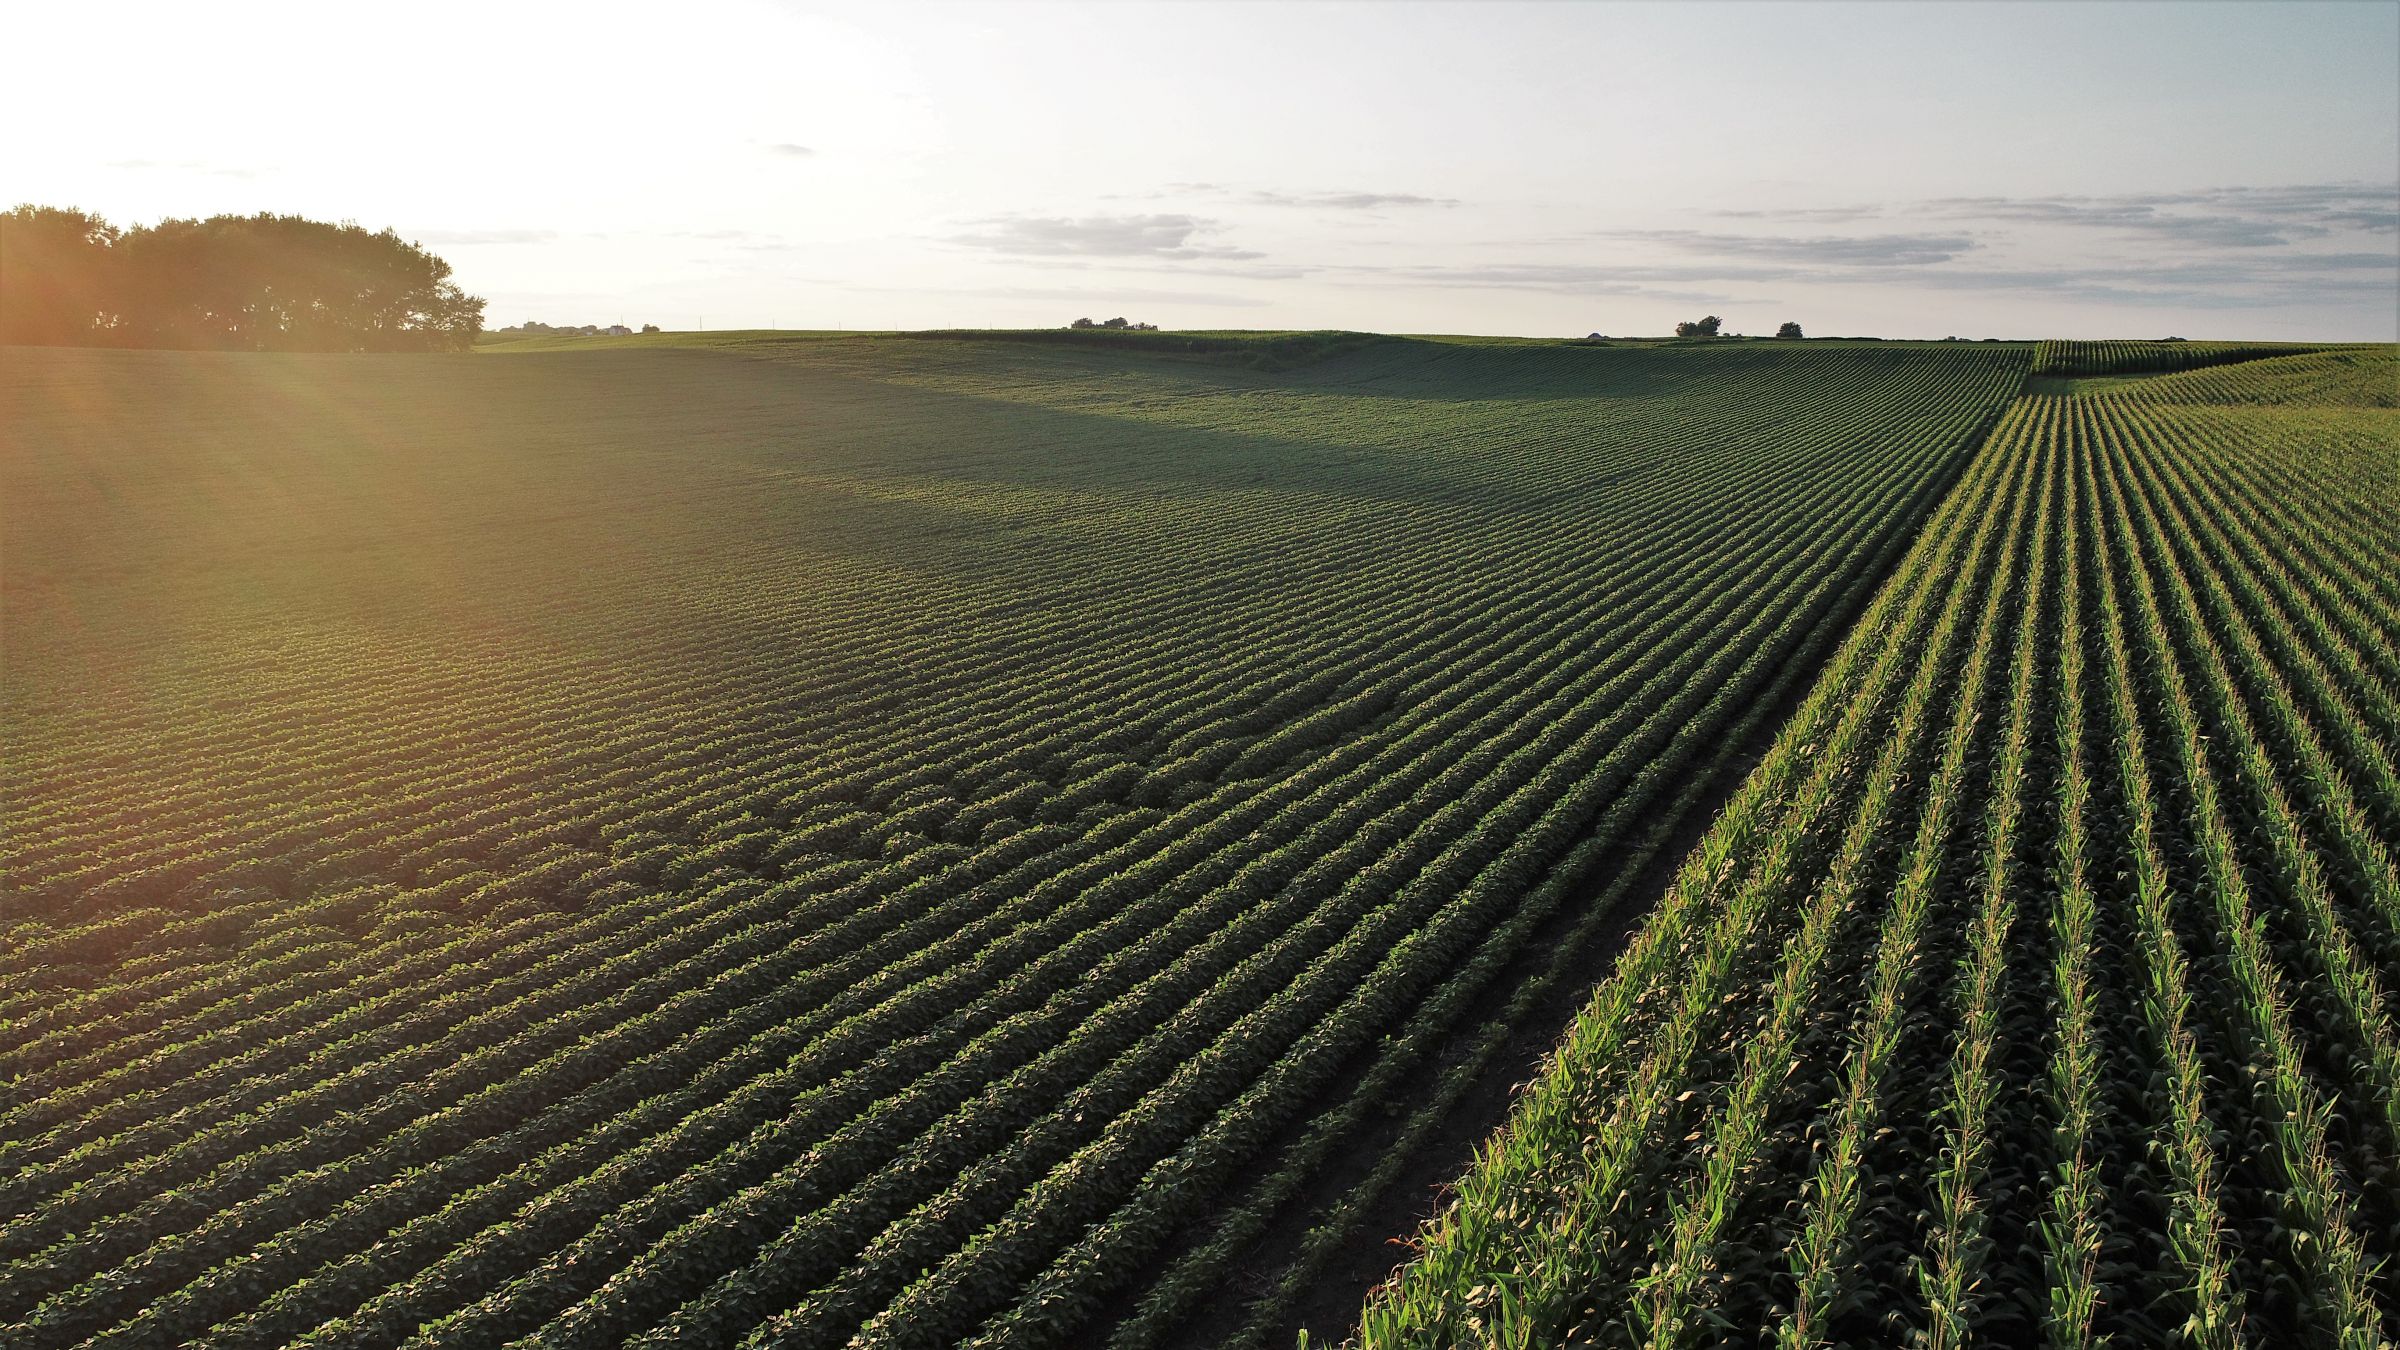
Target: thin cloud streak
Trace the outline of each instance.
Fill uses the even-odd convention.
[[[1128,195],[1140,199],[1200,196],[1215,197],[1234,204],[1282,208],[1361,212],[1397,208],[1453,208],[1462,204],[1459,198],[1404,192],[1349,190],[1285,191],[1236,188],[1220,184],[1201,182],[1167,183],[1160,192]]]
[[[1259,191],[1243,195],[1238,200],[1256,205],[1279,207],[1347,211],[1367,211],[1393,207],[1410,208],[1445,208],[1459,206],[1459,199],[1406,193],[1356,192],[1286,193]]]
[[[1805,220],[1832,223],[1877,218],[1883,215],[1885,208],[1868,206],[1779,209],[1726,209],[1707,212],[1713,218],[1776,221]]]
[[[2222,187],[2175,193],[2129,194],[2116,196],[1962,197],[1936,199],[1921,204],[1925,210],[1962,219],[2047,224],[2129,233],[2201,246],[2265,249],[2346,232],[2390,233],[2400,229],[2400,184],[2325,183],[2266,187]]]
[[[1669,229],[1606,232],[1597,237],[1667,245],[1689,252],[1759,258],[1808,264],[1835,264],[1864,267],[1917,267],[1952,260],[1981,246],[1966,235],[1885,234],[1844,236],[1801,236],[1743,235]]]
[[[1218,223],[1187,215],[1011,219],[971,242],[1048,266],[1148,270],[1258,282],[1301,280],[1714,304],[1779,304],[1754,292],[1758,286],[1921,288],[1934,293],[1984,292],[2130,305],[2241,309],[2357,303],[2400,288],[2400,262],[2382,252],[2302,248],[2222,226],[2219,217],[2160,219],[2159,205],[2242,203],[2243,209],[2281,216],[2284,235],[2323,238],[2338,232],[2320,221],[2365,210],[2375,191],[2347,184],[2280,189],[2215,189],[2137,199],[1995,198],[1832,208],[1811,212],[1716,213],[1720,218],[1807,220],[1949,217],[1996,226],[1984,231],[1775,234],[1685,229],[1620,230],[1515,244],[1515,252],[1601,249],[1627,256],[1462,263],[1312,263],[1263,258],[1244,249],[1205,249],[1192,241]],[[2120,222],[2153,234],[2175,230],[2182,247],[2170,256],[2107,257],[2075,242],[2091,226]]]
[[[1257,251],[1196,242],[1221,227],[1217,221],[1186,214],[1067,217],[1009,216],[975,222],[988,227],[979,232],[950,236],[949,242],[997,253],[1023,257],[1116,257],[1167,260],[1247,260],[1265,257]]]

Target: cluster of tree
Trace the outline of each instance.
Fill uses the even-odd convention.
[[[1089,317],[1075,319],[1069,326],[1072,329],[1107,329],[1137,331],[1156,331],[1156,325],[1148,323],[1133,323],[1122,317],[1118,317],[1096,322]]]
[[[1722,321],[1719,316],[1709,315],[1699,320],[1680,322],[1675,325],[1675,336],[1683,338],[1713,338],[1721,335]],[[1804,334],[1799,323],[1787,321],[1781,324],[1774,336],[1779,339],[1801,339]]]
[[[449,263],[393,233],[272,214],[170,220],[123,230],[80,210],[21,205],[0,215],[0,343],[320,351],[464,350],[481,330],[484,303],[452,283]]]
[[[619,336],[632,334],[635,330],[622,324],[606,325],[553,325],[528,320],[516,325],[489,330],[492,336],[524,337],[573,336]],[[638,331],[645,334],[657,333],[661,331],[656,324],[643,324]]]

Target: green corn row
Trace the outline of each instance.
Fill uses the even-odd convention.
[[[1782,1344],[2385,1344],[2391,1334],[2400,1052],[2390,1003],[2400,963],[2393,881],[2400,528],[2386,508],[2400,477],[2400,416],[2380,393],[2396,372],[2389,350],[2196,352],[2212,369],[2020,399],[1762,766],[1687,862],[1667,898],[1403,1266],[1362,1311],[1361,1345],[1688,1345],[1772,1336]],[[2124,373],[2138,354],[2046,349],[2044,373]]]

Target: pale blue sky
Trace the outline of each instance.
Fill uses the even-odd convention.
[[[1329,327],[1487,333],[1654,333],[1706,311],[1752,333],[1795,318],[1816,334],[2400,338],[2400,3],[1332,4],[461,4],[393,8],[310,5],[45,6],[12,14],[12,79],[0,86],[0,198],[85,206],[121,221],[266,208],[395,227],[449,257],[493,319],[805,327],[1023,326],[1121,314],[1174,327]]]

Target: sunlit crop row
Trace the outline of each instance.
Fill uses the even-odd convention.
[[[1805,686],[2024,377],[2027,348],[1611,350],[1370,343],[1290,374],[1110,352],[864,342],[740,357],[669,351],[188,368],[122,352],[11,362],[30,416],[17,475],[83,513],[75,538],[12,520],[12,539],[78,620],[17,643],[0,1014],[0,1339],[16,1345],[787,1344],[1155,1344],[1205,1319],[1268,1336],[1398,1184],[1422,1185],[1450,1115],[1588,975],[1640,873]],[[106,444],[41,379],[114,392]],[[122,479],[79,499],[107,455]]]
[[[2019,400],[1767,758],[1687,862],[1664,903],[1399,1276],[1368,1303],[1365,1345],[1746,1344],[2384,1344],[2400,1305],[2390,1282],[2400,1204],[2400,1056],[2391,996],[2400,980],[2400,660],[2400,520],[2389,512],[2400,439],[2389,393],[2400,374],[2389,349],[2286,356]]]
[[[2055,340],[2038,343],[2033,374],[2046,377],[2097,377],[2154,375],[2319,351],[2325,348],[2291,343],[2248,343],[2215,341]]]

